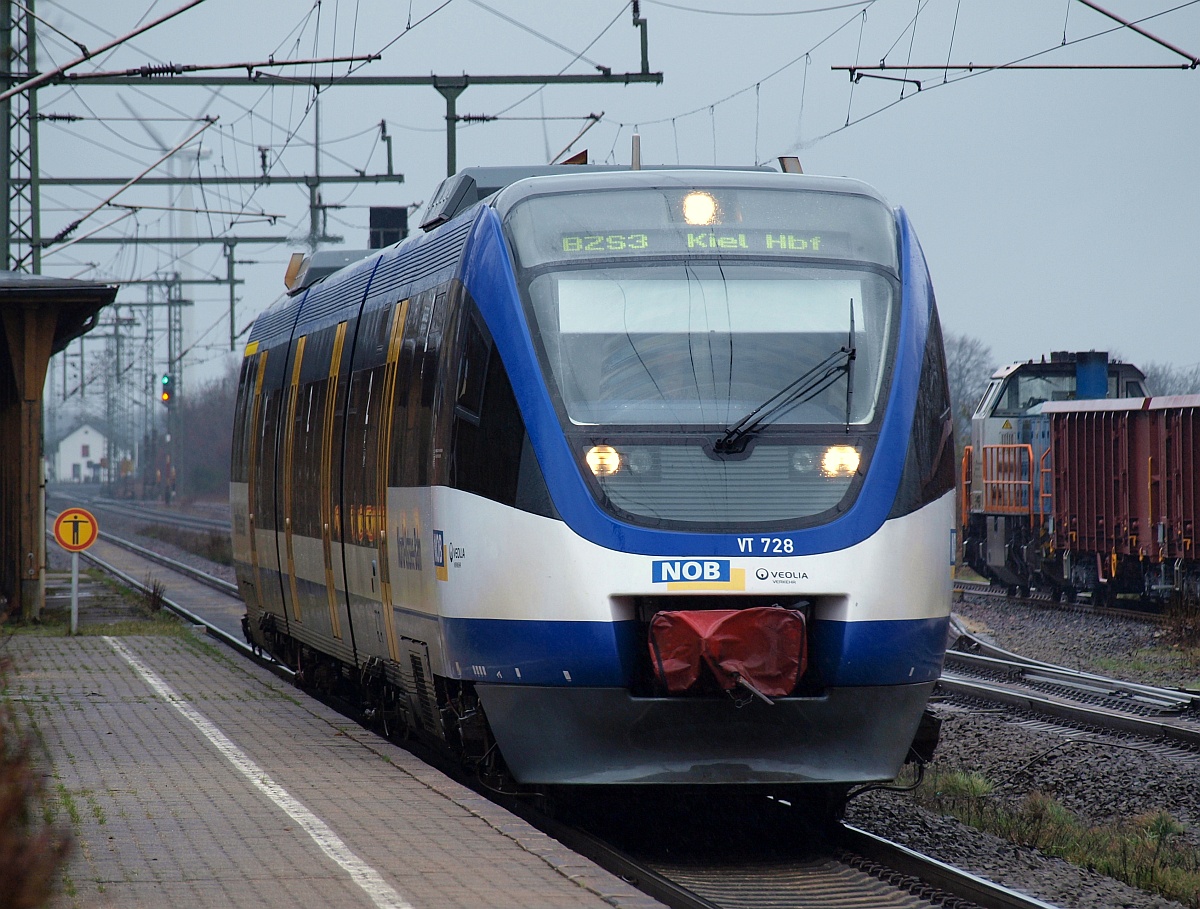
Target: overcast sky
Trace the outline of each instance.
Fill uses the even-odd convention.
[[[591,85],[549,88],[472,86],[458,99],[458,113],[516,118],[459,126],[458,165],[544,163],[577,135],[591,112],[604,116],[573,148],[589,148],[593,162],[629,163],[631,132],[641,133],[644,163],[749,164],[797,153],[807,172],[865,179],[912,216],[930,265],[944,326],[989,344],[997,364],[1063,349],[1117,350],[1132,362],[1199,363],[1200,296],[1195,265],[1200,244],[1200,69],[988,71],[904,70],[903,66],[1034,64],[1187,65],[1186,58],[1073,0],[768,0],[752,3],[705,0],[644,1],[651,70],[664,73],[662,85]],[[78,72],[118,70],[150,63],[213,64],[379,53],[382,60],[355,68],[358,75],[541,74],[639,70],[639,35],[622,0],[322,0],[207,0],[177,18],[78,68]],[[201,125],[191,119],[205,113],[219,117],[191,149],[154,173],[254,175],[264,146],[272,174],[312,173],[315,120],[311,88],[254,85],[210,91],[151,83],[143,87],[53,86],[38,92],[41,113],[89,118],[40,126],[43,176],[135,176]],[[402,186],[328,186],[329,232],[345,236],[347,248],[367,246],[367,207],[427,200],[446,169],[444,102],[433,88],[331,88],[320,93],[321,172],[385,171],[378,121],[386,121]],[[240,286],[239,331],[281,291],[284,266],[308,232],[307,190],[301,187],[217,189],[198,185],[174,205],[208,210],[194,215],[103,208],[75,230],[78,237],[126,215],[97,235],[248,234],[288,237],[280,245],[238,247]],[[76,244],[45,252],[44,274],[121,281],[177,270],[194,277],[226,274],[220,245],[180,249]],[[37,14],[73,41],[94,48],[184,4],[182,0],[37,0]],[[1100,4],[1193,57],[1200,57],[1200,2],[1105,0]],[[188,328],[189,364],[211,373],[228,359],[227,289],[198,286]],[[51,237],[114,190],[44,188],[41,234]],[[78,56],[77,46],[43,25],[38,63],[44,71]],[[922,84],[866,78],[854,85],[839,67],[880,64]],[[160,206],[171,204],[167,190],[134,188],[115,201]],[[146,289],[130,285],[117,302],[145,301]],[[317,68],[344,75],[349,63]]]

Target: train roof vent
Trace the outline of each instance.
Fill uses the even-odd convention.
[[[297,254],[293,254],[284,280],[290,294],[296,294],[331,274],[376,252],[370,249],[346,249],[317,251],[303,258],[298,267],[295,263]]]
[[[1088,351],[1084,352],[1066,351],[1052,351],[1050,355],[1050,363],[1076,363],[1081,360],[1090,361],[1098,359],[1103,359],[1106,363],[1109,358],[1108,352],[1102,351]]]
[[[428,205],[425,216],[420,225],[423,230],[428,231],[452,219],[473,205],[515,182],[529,177],[559,174],[566,172],[629,170],[624,166],[594,165],[530,165],[520,166],[470,167],[442,181]]]

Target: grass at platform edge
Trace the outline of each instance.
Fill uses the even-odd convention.
[[[1021,846],[1029,847],[1195,908],[1200,909],[1200,852],[1181,840],[1184,827],[1166,811],[1153,811],[1112,824],[1089,825],[1050,796],[1035,791],[1014,805],[997,798],[991,781],[975,773],[937,771],[927,773],[924,783],[913,793],[916,802],[931,812],[950,815],[971,826]]]

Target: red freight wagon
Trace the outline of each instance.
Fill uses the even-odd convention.
[[[964,546],[964,557],[994,581],[1015,588],[1039,587],[1071,597],[1087,592],[1098,602],[1110,601],[1120,592],[1164,599],[1180,594],[1191,600],[1200,599],[1200,559],[1196,551],[1195,531],[1200,521],[1200,395],[1044,402],[1036,417],[1046,421],[1043,448],[1031,443],[986,445],[966,458],[981,460],[984,466],[979,490],[964,465],[965,501],[977,504],[983,520],[982,542]],[[1020,487],[1026,490],[1017,499],[1019,514],[988,504],[998,500],[998,491]],[[964,512],[964,544],[972,531],[967,520],[981,520]]]
[[[1058,550],[1107,554],[1110,570],[1114,555],[1156,562],[1194,558],[1194,529],[1200,504],[1195,478],[1200,467],[1200,396],[1168,397],[1047,404],[1043,411],[1049,415],[1052,452],[1047,492],[1052,496],[1052,543]]]

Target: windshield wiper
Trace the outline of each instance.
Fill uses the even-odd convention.
[[[725,432],[714,444],[714,451],[721,454],[734,454],[742,452],[749,438],[771,419],[811,399],[831,386],[843,373],[852,380],[852,367],[856,354],[856,349],[851,342],[851,346],[843,346],[806,371],[730,427]],[[846,421],[849,427],[851,397],[848,389]]]
[[[845,427],[847,435],[850,431],[850,426],[852,410],[852,401],[854,382],[854,362],[856,358],[856,349],[854,311],[854,302],[851,296],[849,310],[850,322],[847,348],[848,352],[848,357],[845,368],[847,377]]]

